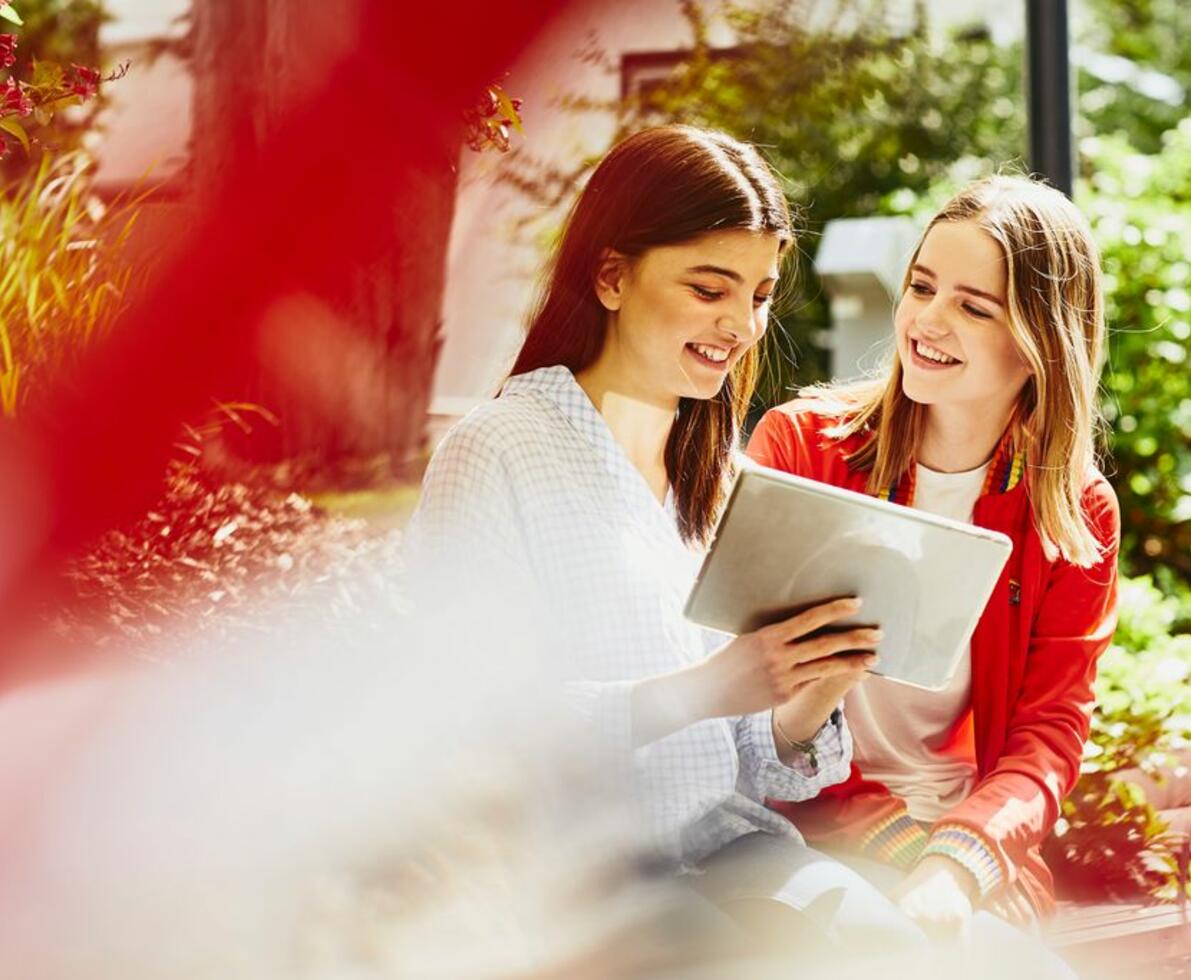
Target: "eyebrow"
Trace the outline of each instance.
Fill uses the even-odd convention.
[[[686,273],[708,273],[722,276],[738,284],[744,284],[744,277],[737,272],[728,268],[707,264],[690,267],[686,270]],[[762,282],[776,282],[778,277],[768,277]]]
[[[995,295],[967,285],[960,284],[955,287],[957,291],[979,297],[987,300],[999,306],[1004,307],[1005,305],[1004,301]],[[937,275],[929,268],[916,262],[911,268],[911,271],[917,271],[933,279],[937,279]]]

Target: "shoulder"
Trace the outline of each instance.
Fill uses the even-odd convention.
[[[848,421],[848,415],[821,399],[801,395],[796,398],[774,407],[765,416],[780,420],[794,431],[804,436],[817,436],[822,434],[830,438],[830,431]]]
[[[481,403],[448,429],[433,453],[433,460],[456,460],[471,459],[482,462],[499,463],[508,462],[523,453],[541,434],[549,416],[535,398],[513,395],[507,395]]]
[[[846,456],[863,444],[866,435],[841,436],[838,429],[848,421],[847,417],[818,399],[800,397],[768,410],[754,429],[748,445],[748,455],[758,463],[793,472],[800,472],[815,468],[816,461]]]
[[[1082,505],[1085,517],[1093,531],[1103,544],[1115,547],[1120,537],[1120,507],[1115,491],[1106,477],[1096,467],[1090,467],[1082,493]]]

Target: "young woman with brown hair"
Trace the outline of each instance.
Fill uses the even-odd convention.
[[[819,627],[856,612],[856,602],[843,599],[726,643],[684,620],[682,607],[735,472],[739,430],[753,391],[758,350],[782,263],[794,242],[790,215],[778,182],[755,149],[721,134],[673,125],[640,132],[621,142],[598,164],[568,218],[522,348],[499,396],[473,411],[447,434],[430,464],[410,536],[423,553],[433,552],[451,584],[500,589],[494,629],[524,629],[567,665],[569,694],[610,751],[631,770],[652,847],[677,870],[708,872],[691,879],[718,901],[768,901],[807,910],[827,891],[839,898],[815,907],[816,933],[845,943],[919,942],[922,936],[858,874],[807,849],[791,823],[764,805],[767,798],[807,799],[847,775],[851,740],[836,706],[869,664],[880,632],[870,628],[812,637]]]

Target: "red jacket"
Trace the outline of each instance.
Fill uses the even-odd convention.
[[[1090,570],[1046,557],[1032,518],[1022,460],[1007,433],[993,459],[985,489],[975,505],[973,523],[1008,534],[1015,546],[971,639],[972,680],[971,704],[978,772],[973,793],[934,825],[930,837],[910,819],[903,803],[878,782],[866,780],[854,764],[849,779],[801,805],[770,800],[770,805],[789,816],[809,840],[854,848],[883,860],[909,865],[924,852],[957,856],[956,844],[966,837],[984,854],[963,855],[963,863],[980,878],[979,859],[988,861],[989,902],[1012,895],[1025,896],[1038,916],[1053,911],[1053,881],[1038,848],[1059,817],[1060,803],[1079,777],[1083,744],[1088,735],[1097,657],[1109,644],[1116,622],[1116,561],[1119,538],[1119,510],[1114,492],[1098,471],[1091,474],[1083,496],[1087,521],[1106,549],[1102,561]],[[806,402],[794,401],[767,413],[752,435],[747,452],[757,463],[848,489],[864,491],[867,473],[851,469],[844,459],[869,437],[862,433],[840,441],[822,432],[832,421],[814,413]],[[881,494],[901,504],[913,499],[913,466],[905,478]]]

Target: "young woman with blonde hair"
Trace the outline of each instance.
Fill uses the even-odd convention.
[[[959,192],[930,222],[910,261],[894,318],[896,354],[885,377],[813,388],[765,415],[751,438],[749,455],[766,465],[994,529],[1012,537],[1014,550],[970,642],[970,655],[948,689],[929,692],[870,676],[850,691],[844,704],[855,746],[850,778],[811,801],[776,804],[813,843],[840,853],[874,882],[888,888],[908,915],[931,931],[952,932],[983,908],[1023,925],[1046,915],[1054,905],[1052,879],[1038,852],[1077,778],[1092,705],[1096,661],[1114,633],[1119,516],[1115,495],[1096,467],[1097,381],[1105,337],[1098,254],[1085,219],[1062,193],[1030,179],[996,175]]]

